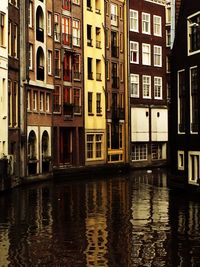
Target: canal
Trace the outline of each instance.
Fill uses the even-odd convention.
[[[56,267],[88,267],[93,266],[98,267],[167,266],[200,266],[200,202],[199,200],[178,192],[169,188],[167,174],[159,169],[152,172],[140,171],[124,174],[120,174],[114,177],[106,176],[97,178],[79,179],[74,181],[54,182],[39,184],[18,188],[9,193],[0,194],[0,266],[29,267],[41,266]]]

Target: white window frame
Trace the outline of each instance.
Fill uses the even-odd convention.
[[[138,11],[130,9],[130,31],[137,32],[139,32],[139,28],[138,15]]]
[[[132,146],[131,153],[131,160],[132,162],[141,161],[147,161],[148,159],[148,153],[147,144],[135,144]],[[133,148],[135,148],[134,150],[133,152]]]
[[[33,44],[29,43],[29,70],[33,70]]]
[[[162,67],[162,46],[159,46],[155,45],[154,48],[154,66],[158,67]]]
[[[150,15],[151,14],[147,13],[142,12],[142,33],[145,34],[150,34],[151,32],[151,28],[150,30],[151,26],[150,28],[151,24],[150,24],[151,22]]]
[[[48,36],[52,36],[52,13],[48,11],[47,18],[47,30]]]
[[[146,43],[143,43],[142,46],[142,63],[143,65],[147,65],[150,66],[151,64],[151,45]]]
[[[131,97],[138,98],[139,98],[139,87],[140,89],[139,82],[140,82],[139,78],[139,74],[132,74],[131,72],[130,77],[130,87]],[[137,93],[134,93],[134,84],[136,89],[137,87]]]
[[[139,44],[138,42],[130,41],[130,63],[134,63],[138,64],[139,62]],[[136,59],[134,62],[134,53],[136,53]]]
[[[50,94],[48,93],[46,93],[46,112],[50,112]]]
[[[43,112],[44,112],[44,92],[40,92],[40,111]]]
[[[187,36],[188,50],[188,54],[189,56],[195,54],[200,53],[200,46],[199,49],[193,51],[191,48],[191,43],[190,39],[192,34],[192,27],[200,27],[199,22],[197,23],[193,21],[192,22],[192,18],[194,18],[198,16],[199,18],[200,14],[200,11],[197,12],[193,14],[188,17],[187,18]]]
[[[52,75],[52,51],[48,50],[48,75]]]
[[[198,151],[189,151],[188,154],[188,183],[191,184],[195,185],[199,185],[199,181],[198,181],[200,177],[200,152]],[[194,170],[192,170],[192,166],[194,166]],[[195,177],[192,177],[192,175],[193,173]],[[194,161],[193,163],[192,161],[192,157]],[[198,172],[199,170],[199,174]]]
[[[148,99],[152,98],[151,97],[151,76],[147,75],[143,75],[142,78],[142,84],[143,98]],[[145,92],[147,89],[144,87],[147,86],[149,87],[148,90],[148,94]],[[146,78],[146,82],[145,80]]]
[[[162,91],[163,85],[162,87],[163,82],[162,77],[155,76],[154,79],[154,98],[157,99],[161,100],[162,98]],[[160,96],[158,96],[158,95],[157,91],[158,92],[160,91]],[[159,88],[159,91],[158,90]]]
[[[180,150],[178,150],[177,153],[177,161],[178,167],[177,165],[178,169],[178,170],[182,170],[182,172],[185,168],[185,158],[184,151]]]
[[[153,18],[153,27],[154,35],[157,36],[161,37],[162,35],[162,20],[161,16],[154,15]]]

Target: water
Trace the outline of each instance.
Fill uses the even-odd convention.
[[[15,189],[12,193],[0,195],[0,267],[10,266],[19,267],[23,266],[32,267],[38,266],[59,267],[84,267],[88,266],[105,267],[124,267],[139,266],[143,267],[158,266],[200,266],[200,202],[196,199],[176,192],[168,188],[167,177],[165,173],[157,170],[150,174],[145,171],[119,175],[115,177],[102,177],[85,181],[78,180],[59,183],[47,183]]]

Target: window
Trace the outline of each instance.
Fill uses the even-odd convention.
[[[115,4],[111,3],[110,5],[111,11],[111,25],[116,26],[118,25],[118,6]]]
[[[162,67],[162,47],[160,46],[154,46],[154,66],[161,67]]]
[[[80,67],[80,56],[81,55],[78,54],[74,55],[73,69],[74,79],[79,80],[80,80],[81,76]]]
[[[4,46],[4,45],[5,39],[4,41],[5,35],[5,14],[0,12],[0,46]]]
[[[88,92],[88,113],[92,113],[92,92]]]
[[[184,151],[178,151],[178,170],[184,170]]]
[[[138,42],[136,42],[130,41],[130,63],[139,63],[139,46]]]
[[[162,77],[154,77],[154,98],[157,99],[162,99]]]
[[[52,75],[52,51],[48,50],[48,74],[51,75]]]
[[[198,71],[197,67],[193,67],[191,68],[190,69],[190,90],[191,98],[190,96],[191,105],[190,114],[191,128],[190,126],[191,132],[198,132],[199,128],[199,122],[198,124],[199,119],[198,112],[199,107],[198,94]]]
[[[48,20],[47,23],[47,31],[49,36],[52,36],[52,16],[51,12],[48,12],[47,19]]]
[[[123,82],[124,78],[124,67],[123,63],[120,63],[120,74],[119,72],[120,76],[120,82]]]
[[[29,3],[28,18],[28,23],[29,27],[33,27],[33,3],[31,0]]]
[[[38,104],[37,99],[38,95],[36,91],[34,91],[33,94],[33,110],[36,111],[37,111],[38,107],[37,106]]]
[[[54,17],[54,40],[57,42],[61,41],[60,40],[60,21],[59,23],[60,18],[58,14],[55,14]]]
[[[169,28],[170,29],[166,29],[166,46],[171,46],[171,29]]]
[[[142,33],[146,34],[150,34],[150,14],[146,13],[142,13]]]
[[[171,23],[171,8],[170,3],[167,3],[166,12],[166,23]]]
[[[48,93],[46,93],[46,112],[50,112],[50,94]]]
[[[93,150],[94,136],[95,135],[89,134],[87,136],[87,159],[92,159],[93,157],[93,152],[94,154]]]
[[[123,48],[124,38],[123,33],[120,33],[120,52],[123,52]]]
[[[162,159],[162,144],[160,143],[152,143],[151,146],[151,156],[152,160],[158,160]]]
[[[102,139],[103,135],[101,134],[87,134],[87,141],[86,139],[87,145],[87,159],[101,159],[103,154],[102,151]]]
[[[15,23],[13,26],[13,55],[16,59],[17,57],[18,52],[17,54],[18,50],[17,52],[18,49],[18,27]]]
[[[10,57],[12,52],[11,49],[12,39],[11,35],[12,31],[11,32],[12,26],[12,25],[10,21],[8,21],[8,54]]]
[[[30,111],[31,109],[31,92],[29,89],[27,92],[27,110]]]
[[[137,74],[130,74],[131,90],[131,97],[139,97],[139,75]]]
[[[188,179],[190,184],[199,184],[200,174],[200,153],[195,151],[192,151],[188,153]]]
[[[33,70],[33,44],[29,44],[29,70]]]
[[[200,50],[200,13],[197,14],[189,17],[187,21],[188,21],[188,44],[189,42],[188,49],[188,54],[190,54],[196,52]]]
[[[40,111],[44,111],[44,94],[42,91],[40,94]]]
[[[102,110],[101,105],[101,93],[97,93],[96,96],[96,112],[97,114],[101,114]]]
[[[147,160],[147,144],[134,144],[132,147],[131,156],[131,160],[134,161],[140,161]]]
[[[143,82],[143,98],[150,98],[151,96],[151,77],[149,76],[144,75],[142,76]]]
[[[87,2],[87,10],[92,11],[91,0],[86,0]]]
[[[185,79],[185,71],[183,70],[179,71],[178,72],[178,107],[178,129],[180,133],[184,133],[185,131],[185,126],[186,110],[186,106],[185,104],[186,100],[186,96]]]
[[[73,26],[72,24],[73,30],[72,28],[73,38],[73,44],[74,46],[78,46],[79,48],[80,44],[80,22],[79,20],[75,20],[74,18],[73,22]]]
[[[63,8],[70,11],[71,9],[71,0],[62,0],[62,4]]]
[[[80,88],[74,88],[73,96],[74,100],[74,113],[81,114],[81,92]]]
[[[87,25],[87,44],[88,46],[92,46],[92,26],[88,24]]]
[[[69,17],[62,17],[62,40],[64,45],[71,46],[72,42],[71,37],[71,18]]]
[[[87,63],[88,73],[88,79],[91,80],[93,79],[92,65],[92,58],[89,58],[88,56],[88,63],[87,61],[88,65]]]
[[[109,80],[110,78],[110,63],[108,59],[106,62],[106,79]]]
[[[55,55],[54,62],[55,76],[58,77],[60,77],[60,50],[55,50],[54,57]]]
[[[153,27],[154,35],[157,36],[162,36],[162,21],[160,16],[155,16],[154,14],[153,19]]]
[[[80,5],[80,0],[73,0],[73,4]]]
[[[139,31],[138,28],[138,11],[132,10],[130,8],[130,31],[138,32]]]
[[[142,44],[142,64],[145,65],[151,65],[151,48],[150,44]]]
[[[53,111],[58,113],[59,111],[60,113],[61,101],[61,92],[60,94],[61,89],[60,86],[56,85],[55,84],[55,88],[53,94]]]

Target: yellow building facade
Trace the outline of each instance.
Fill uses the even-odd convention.
[[[94,1],[84,1],[83,12],[84,53],[84,86],[85,118],[85,165],[96,164],[104,164],[106,161],[106,113],[105,106],[106,108],[105,87],[105,44],[104,21],[104,1],[98,0]]]

